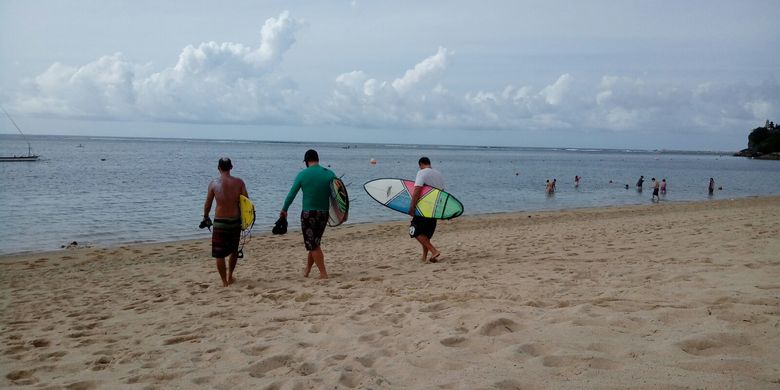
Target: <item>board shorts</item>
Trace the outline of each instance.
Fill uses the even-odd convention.
[[[418,216],[414,216],[412,220],[410,225],[409,232],[410,237],[415,238],[420,235],[428,237],[429,239],[433,237],[437,224],[437,220],[435,219]]]
[[[659,195],[659,190],[658,188],[654,188],[653,193],[654,197],[655,196]]]
[[[215,218],[212,229],[212,257],[219,258],[224,258],[238,251],[241,235],[241,217],[234,218]]]
[[[301,228],[304,240],[304,244],[307,251],[316,250],[320,245],[322,236],[327,225],[328,219],[328,211],[312,210],[301,212]]]

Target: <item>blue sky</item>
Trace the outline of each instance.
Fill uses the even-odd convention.
[[[780,1],[582,1],[401,2],[351,1],[334,2],[192,1],[0,1],[0,102],[30,134],[67,134],[357,142],[390,142],[444,144],[737,150],[745,146],[747,132],[767,119],[780,120]],[[0,132],[14,132],[9,122],[3,122]]]

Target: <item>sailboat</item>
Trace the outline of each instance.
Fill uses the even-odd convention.
[[[2,106],[0,106],[2,110],[27,143],[28,145],[28,154],[25,156],[0,156],[0,162],[13,162],[17,161],[21,162],[26,161],[37,161],[40,156],[32,154],[31,145],[26,137],[16,123]]]

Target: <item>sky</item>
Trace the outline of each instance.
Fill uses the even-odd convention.
[[[26,133],[35,134],[242,139],[315,142],[378,143],[699,150],[736,150],[746,147],[748,132],[768,120],[780,122],[780,1],[424,1],[229,1],[0,0],[0,102]],[[0,133],[16,132],[9,120],[0,121]]]

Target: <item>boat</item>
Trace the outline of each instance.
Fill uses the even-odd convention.
[[[0,156],[0,162],[30,162],[39,160],[39,155],[32,154],[31,145],[26,137],[16,123],[1,105],[0,108],[5,114],[24,139],[28,146],[28,154],[21,156]]]

